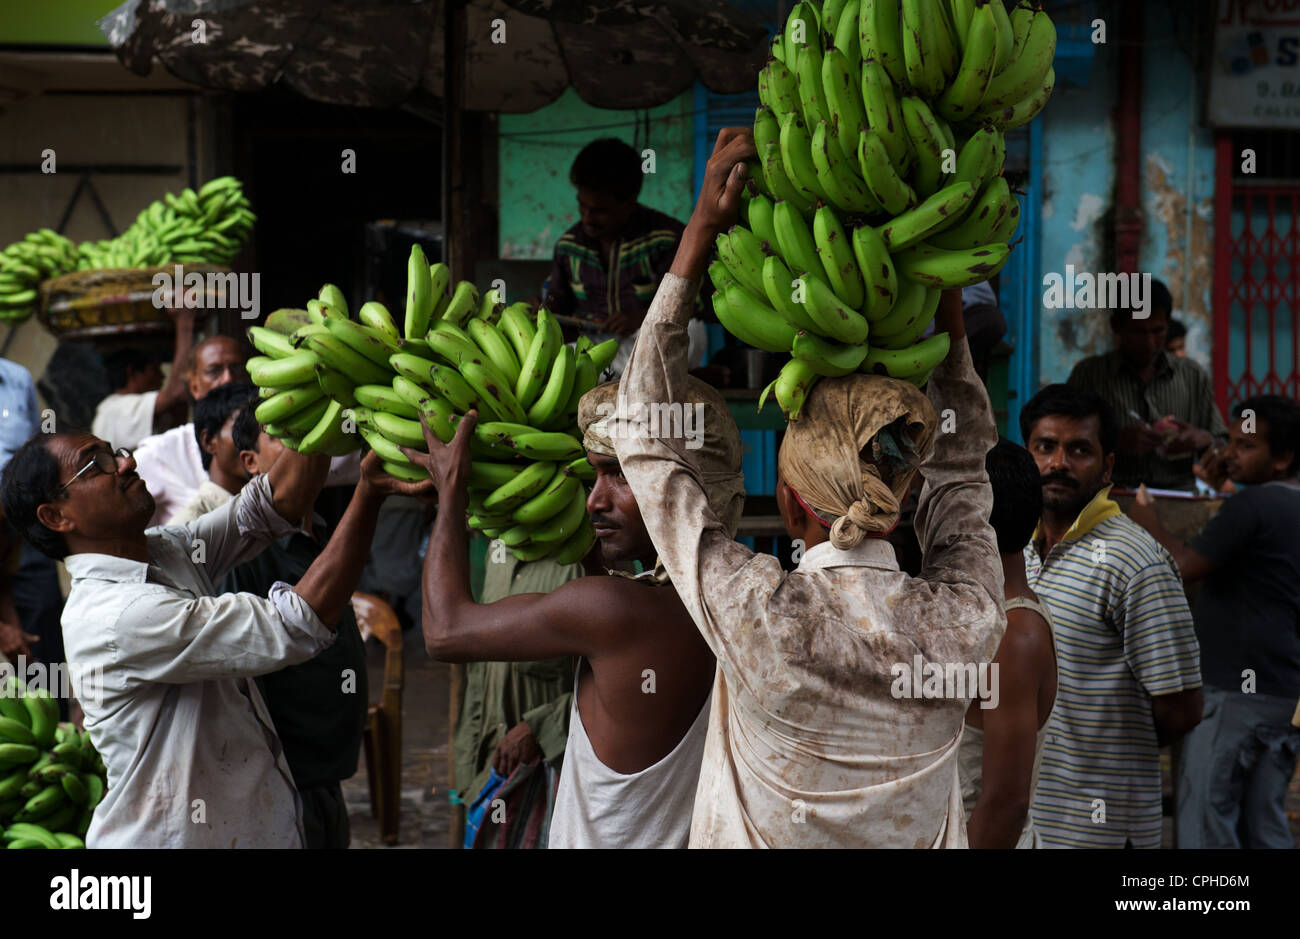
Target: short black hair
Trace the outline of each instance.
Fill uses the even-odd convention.
[[[570,181],[575,187],[583,187],[609,194],[620,200],[634,199],[639,195],[643,180],[640,157],[632,147],[618,138],[603,138],[591,142],[582,149],[571,166]]]
[[[0,478],[0,501],[3,505],[6,519],[27,542],[51,559],[62,560],[70,553],[62,535],[46,527],[37,519],[37,509],[43,504],[56,501],[59,491],[62,468],[47,443],[56,436],[78,436],[84,434],[82,430],[67,429],[56,434],[38,433],[20,447],[6,465]]]
[[[1162,281],[1153,278],[1146,304],[1147,318],[1161,310],[1168,323],[1172,321],[1172,297],[1168,288]],[[1118,307],[1112,311],[1110,321],[1113,329],[1120,329],[1132,318],[1133,306],[1131,302],[1127,307]]]
[[[195,403],[194,412],[194,435],[200,451],[203,469],[209,471],[212,456],[203,449],[203,433],[219,435],[227,420],[257,395],[256,387],[246,382],[232,382],[214,388],[204,397]]]
[[[1029,542],[1042,514],[1042,480],[1033,456],[1024,448],[1002,437],[986,456],[986,468],[993,494],[993,501],[989,521],[995,532],[999,553],[1017,553]]]
[[[1279,395],[1260,395],[1242,401],[1233,410],[1233,418],[1240,418],[1244,410],[1252,410],[1257,419],[1266,423],[1268,443],[1273,455],[1292,453],[1289,471],[1294,474],[1300,467],[1300,405],[1293,400]]]
[[[152,353],[138,347],[123,347],[108,353],[104,358],[104,367],[113,391],[123,388],[127,383],[129,370],[141,371],[157,360]]]
[[[232,430],[232,437],[235,447],[241,452],[247,450],[259,452],[259,438],[263,429],[255,415],[255,408],[246,406],[240,409],[236,417]]]
[[[1187,331],[1186,327],[1181,321],[1174,319],[1170,319],[1168,325],[1166,337],[1166,341],[1171,341],[1185,338]]]
[[[1052,384],[1042,389],[1023,406],[1019,418],[1023,439],[1028,445],[1033,427],[1044,416],[1057,415],[1079,419],[1096,415],[1099,420],[1099,437],[1103,455],[1114,453],[1117,444],[1119,431],[1114,414],[1106,401],[1093,391],[1062,384]]]

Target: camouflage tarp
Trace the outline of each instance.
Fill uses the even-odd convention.
[[[156,57],[173,75],[202,87],[233,92],[257,91],[279,81],[308,98],[339,104],[376,107],[425,106],[443,94],[444,11],[440,0],[130,0],[99,23],[121,62],[137,74],[148,74]],[[464,106],[469,110],[521,113],[543,107],[572,85],[583,100],[598,107],[627,109],[657,106],[685,91],[696,78],[717,94],[752,90],[766,56],[765,29],[751,16],[722,0],[671,0],[647,4],[641,0],[469,0],[467,19],[469,65]]]

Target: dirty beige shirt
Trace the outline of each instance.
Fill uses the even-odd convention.
[[[894,665],[961,663],[989,662],[1004,632],[1002,572],[992,530],[986,522],[992,502],[983,459],[997,439],[987,395],[974,373],[966,343],[960,343],[931,379],[928,393],[942,421],[951,407],[957,432],[938,434],[915,519],[926,562],[920,579],[901,573],[890,544],[873,538],[846,552],[823,543],[806,552],[797,571],[786,574],[775,557],[755,553],[729,538],[710,509],[697,469],[683,440],[651,440],[643,423],[615,441],[622,469],[638,500],[644,522],[678,593],[719,661],[690,841],[691,847],[965,847],[966,838],[957,773],[958,744],[969,696],[926,700],[896,698]],[[698,285],[668,274],[645,320],[620,392],[630,404],[679,401],[686,376],[686,326]]]

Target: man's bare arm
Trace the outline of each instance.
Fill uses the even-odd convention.
[[[306,456],[288,448],[274,463],[267,475],[272,494],[272,503],[275,510],[283,519],[293,522],[306,518],[311,511],[329,473],[330,459],[327,455]]]
[[[1201,722],[1203,711],[1203,696],[1200,687],[1165,695],[1151,697],[1153,722],[1156,730],[1158,743],[1163,746],[1186,734]]]
[[[1043,657],[1050,656],[1050,639],[1042,632],[1046,624],[1027,610],[1012,610],[1008,615],[1008,627],[995,658],[998,696],[997,706],[982,711],[983,732],[982,783],[979,797],[968,824],[969,847],[1007,849],[1016,847],[1032,800],[1031,783],[1039,724],[1038,705]]]
[[[171,366],[167,379],[154,402],[155,429],[164,429],[167,424],[183,418],[188,399],[188,378],[186,368],[192,348],[195,314],[191,309],[182,308],[172,311],[175,328],[175,339]]]

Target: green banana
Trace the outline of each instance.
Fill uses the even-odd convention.
[[[316,353],[319,362],[346,374],[357,383],[368,384],[378,384],[391,382],[391,366],[386,367],[356,351],[344,342],[332,331],[327,335],[309,335],[305,337],[304,342],[308,349]]]
[[[335,401],[330,401],[317,424],[302,437],[299,452],[308,455],[322,453],[334,456],[343,455],[356,449],[357,442],[355,436],[346,432],[343,428],[344,422],[344,406]]]
[[[528,352],[535,334],[535,329],[531,307],[523,302],[508,305],[502,313],[499,328],[509,341],[520,368]]]
[[[827,281],[838,299],[851,310],[861,309],[865,298],[863,280],[849,239],[833,210],[828,206],[822,206],[815,213],[813,227],[815,245],[827,276]]]
[[[454,325],[458,325],[478,309],[480,300],[478,291],[474,284],[468,281],[461,281],[456,286],[441,319]]]
[[[823,0],[820,12],[820,19],[823,31],[828,35],[835,37],[841,28],[841,24],[846,14],[847,3],[843,0]],[[854,14],[854,26],[856,34],[856,4]]]
[[[273,436],[282,436],[271,431],[273,427],[283,432],[283,436],[294,437],[301,437],[316,426],[325,413],[331,403],[330,399],[324,397],[286,418],[282,423],[267,425],[264,429]]]
[[[935,23],[922,10],[922,0],[901,0],[901,42],[907,76],[907,84],[927,98],[934,98],[942,93],[946,84],[937,44],[933,38]]]
[[[382,462],[398,466],[404,466],[418,471],[427,477],[427,473],[416,467],[402,452],[398,443],[392,440],[376,430],[363,426],[359,428],[360,435],[370,449],[376,453]],[[420,450],[425,449],[422,440]]]
[[[448,291],[451,281],[451,271],[447,264],[439,262],[429,264],[430,285],[432,296],[432,310],[429,320],[430,327],[441,319],[450,301]],[[422,338],[422,337],[409,337],[405,338]]]
[[[0,742],[27,744],[35,744],[36,740],[31,729],[22,722],[5,717],[0,717]]]
[[[948,333],[942,332],[904,349],[894,350],[874,348],[868,353],[859,370],[868,374],[879,374],[900,379],[905,379],[926,373],[934,368],[947,356],[950,344]]]
[[[976,0],[950,0],[949,7],[950,18],[953,25],[953,30],[960,49],[964,52],[968,38],[969,31],[976,5]]]
[[[904,176],[911,167],[915,159],[910,138],[905,129],[900,105],[892,83],[887,73],[878,61],[870,59],[862,62],[861,77],[861,93],[868,129],[877,134],[884,145],[893,168],[900,177]],[[844,146],[847,153],[856,155],[861,137],[860,133],[856,139]]]
[[[714,293],[714,310],[723,326],[748,345],[770,352],[788,352],[795,330],[757,294],[738,282],[733,282],[723,291]]]
[[[580,442],[570,434],[561,432],[538,432],[538,433],[517,435],[510,441],[516,453],[534,460],[567,462],[585,453]]]
[[[587,517],[586,505],[587,494],[580,481],[569,500],[559,512],[547,520],[534,526],[530,534],[530,541],[535,545],[557,544],[565,541],[577,532]]]
[[[994,72],[1000,72],[1006,69],[1013,61],[1013,55],[1015,43],[1014,29],[1004,5],[1003,0],[989,0],[988,5],[993,20],[996,35],[995,44]]]
[[[994,3],[987,3],[976,8],[967,35],[960,68],[956,76],[935,102],[935,110],[951,121],[964,120],[979,110],[996,69],[999,34],[995,20]]]
[[[903,279],[899,284],[899,291],[896,303],[887,316],[871,324],[871,345],[886,348],[901,348],[909,345],[924,332],[936,310],[941,291],[937,291],[918,281]],[[934,303],[930,304],[932,294]]]
[[[437,363],[423,357],[408,353],[400,353],[389,357],[390,366],[398,376],[425,390],[426,394],[434,390],[432,374],[432,369]],[[394,389],[402,393],[398,387],[394,378]]]
[[[1007,211],[1000,222],[996,223],[988,243],[999,242],[1008,243],[1016,232],[1020,215],[1020,207],[1018,199],[1013,195],[1009,195],[1010,201]]]
[[[798,84],[794,72],[785,64],[778,61],[771,61],[764,69],[768,91],[768,102],[766,106],[773,115],[773,127],[779,127],[779,119],[786,114],[793,113],[802,114],[802,105],[799,98]]]
[[[750,197],[746,203],[746,222],[750,230],[760,243],[765,243],[773,252],[777,250],[773,219],[774,204],[766,195],[759,193]]]
[[[806,193],[790,176],[784,166],[780,151],[779,143],[769,143],[759,149],[762,174],[766,184],[766,188],[774,200],[790,202],[800,214],[808,214],[812,211],[814,200],[811,193]]]
[[[571,537],[558,547],[554,556],[554,561],[561,566],[577,563],[587,556],[595,543],[595,533],[588,518]]]
[[[596,477],[595,469],[585,456],[574,460],[562,468],[562,471],[569,475],[575,476],[580,479],[586,481],[594,481]]]
[[[979,192],[988,181],[1001,174],[1005,157],[1005,138],[1002,132],[990,127],[980,127],[964,144],[958,154],[953,182],[970,182]]]
[[[547,382],[537,399],[527,411],[526,420],[532,425],[540,429],[551,429],[557,420],[565,417],[566,410],[572,391],[576,370],[575,354],[572,347],[565,345],[560,348]]]
[[[428,334],[426,341],[432,351],[453,366],[459,368],[462,362],[473,361],[484,361],[487,357],[466,331],[445,321],[439,321]]]
[[[346,300],[341,290],[335,285],[328,283],[322,286],[318,294],[318,300],[340,319],[347,319],[350,315]]]
[[[867,224],[855,228],[851,238],[853,254],[864,281],[864,302],[860,311],[872,324],[888,315],[894,306],[898,293],[898,282],[895,268],[887,247],[878,233]]]
[[[519,380],[515,390],[517,400],[522,408],[530,408],[542,390],[549,376],[555,356],[563,342],[562,332],[552,313],[547,308],[538,311],[535,334],[527,356],[522,362]]]
[[[102,800],[106,787],[103,777],[97,774],[92,773],[85,776],[85,780],[89,794],[86,804],[88,808],[92,810]]]
[[[821,78],[823,54],[820,31],[810,31],[808,40],[794,52],[794,61],[791,69],[795,74],[803,119],[810,126],[827,119],[828,115]],[[787,50],[792,49],[787,38]]]
[[[854,152],[861,132],[868,129],[868,122],[861,94],[859,61],[836,48],[832,48],[825,55],[822,65],[822,79],[824,98],[830,106],[830,113],[833,117],[834,130],[842,154]],[[832,122],[829,117],[827,123],[829,128]]]
[[[3,837],[12,847],[14,842],[20,839],[31,840],[42,844],[48,849],[57,849],[59,844],[53,833],[42,826],[24,822],[15,822],[5,829]]]
[[[1041,87],[1053,63],[1057,38],[1056,29],[1050,17],[1040,9],[1030,22],[1024,45],[1018,58],[996,73],[987,88],[981,103],[981,109],[986,112],[1011,106],[1031,95]],[[999,44],[1003,43],[1002,34],[999,29]],[[1014,42],[1014,36],[1005,41]]]
[[[480,403],[478,395],[457,370],[440,364],[431,364],[426,368],[434,390],[451,404],[455,411],[464,414]],[[488,419],[496,419],[498,415],[494,414]],[[484,419],[485,415],[480,411],[480,418]]]
[[[54,745],[59,717],[58,704],[46,689],[28,690],[22,701],[31,718],[30,730],[34,738],[36,746],[48,749]],[[6,759],[2,754],[0,760]],[[15,759],[11,762],[21,762]]]
[[[441,398],[430,395],[421,401],[419,408],[420,415],[440,441],[445,444],[452,441],[455,431],[455,425],[460,419],[449,402]]]
[[[389,339],[386,334],[350,320],[328,319],[325,325],[334,336],[351,349],[368,359],[386,373],[390,368],[388,361],[389,356],[400,351],[397,342]]]
[[[818,326],[806,313],[802,304],[794,299],[795,293],[794,278],[789,269],[779,257],[772,256],[765,260],[763,275],[765,294],[774,307],[795,330],[817,331]],[[790,347],[787,345],[782,348],[768,351],[785,351]]]
[[[996,176],[983,188],[959,223],[927,238],[927,242],[935,247],[948,250],[970,249],[998,241],[1006,242],[1007,238],[996,237],[995,233],[1013,207],[1018,210],[1018,205],[1004,177]]]
[[[560,473],[557,469],[552,479],[540,492],[523,503],[513,511],[513,517],[518,523],[533,526],[553,518],[565,508],[573,498],[575,493],[582,491],[583,485],[577,478]]]
[[[0,678],[0,714],[19,722],[30,728],[32,721],[31,715],[21,700],[24,690],[22,683],[14,675],[5,675]]]
[[[472,317],[490,323],[495,323],[504,304],[501,293],[496,288],[491,288],[483,293],[479,303],[478,310]]]
[[[422,482],[430,478],[428,473],[424,469],[415,467],[410,463],[403,464],[381,458],[380,464],[385,473],[395,478],[411,482]]]
[[[346,407],[356,406],[355,387],[353,380],[343,373],[334,368],[321,364],[316,366],[317,387],[330,399],[336,401]]]
[[[386,412],[409,419],[416,419],[419,413],[416,406],[405,400],[390,385],[359,385],[352,388],[355,402],[373,410]],[[395,376],[395,381],[402,376]]]
[[[860,314],[846,307],[840,302],[826,282],[817,276],[806,274],[804,278],[805,294],[804,308],[813,321],[818,324],[817,334],[851,345],[862,343],[868,336],[868,321]]]
[[[9,771],[9,775],[0,780],[0,803],[14,799],[28,780],[28,772],[25,766]]]
[[[818,254],[813,236],[807,224],[793,204],[783,201],[775,203],[773,219],[779,253],[791,271],[797,274],[804,271],[825,279],[825,272]]]
[[[20,821],[37,821],[53,812],[66,802],[67,797],[61,785],[57,782],[46,785],[40,792],[28,799],[20,813]]]
[[[297,351],[287,336],[264,327],[250,326],[247,331],[249,342],[263,355],[274,359],[285,358]]]
[[[89,791],[80,774],[74,770],[63,775],[60,779],[60,784],[65,794],[74,805],[85,805],[89,798]]]
[[[597,366],[586,352],[581,352],[576,355],[574,380],[569,399],[565,407],[566,421],[567,425],[575,424],[581,398],[598,384],[599,376]]]
[[[900,275],[942,289],[966,287],[987,280],[999,271],[1009,257],[1010,247],[1003,243],[994,243],[972,249],[949,251],[922,244],[917,245],[896,255],[896,263]]]
[[[509,384],[499,378],[496,373],[485,365],[477,362],[463,362],[459,373],[474,391],[477,399],[476,408],[481,416],[488,418],[497,417],[522,423],[525,419],[525,413]],[[567,401],[567,391],[563,400]]]
[[[729,233],[720,231],[715,240],[716,253],[726,267],[733,279],[751,288],[756,279],[761,284],[761,250],[757,259],[747,256],[742,257]],[[734,231],[740,226],[733,226]]]
[[[833,47],[843,53],[849,62],[856,63],[861,60],[861,53],[858,24],[859,12],[859,0],[848,0],[836,16],[828,16],[827,12],[831,5],[831,0],[823,5],[823,20],[826,25],[825,32],[833,38]]]
[[[901,25],[897,0],[861,0],[859,11],[859,36],[862,59],[874,59],[880,63],[896,86],[907,87],[907,67],[901,42]]]
[[[863,132],[860,138],[857,154],[862,174],[870,193],[889,215],[896,215],[916,204],[917,196],[911,186],[897,174],[882,140],[874,131]]]
[[[788,172],[792,181],[809,201],[817,199],[828,200],[828,195],[820,188],[811,154],[811,139],[805,123],[798,115],[789,114],[782,119],[780,127],[780,151],[784,167]]]
[[[1001,130],[1011,130],[1028,123],[1036,117],[1046,105],[1054,90],[1055,76],[1054,68],[1049,68],[1047,75],[1038,90],[1016,104],[1001,111],[987,115],[988,119]]]
[[[857,345],[838,345],[827,341],[814,334],[802,331],[796,335],[792,348],[793,357],[804,361],[819,375],[834,377],[846,375],[854,371],[866,356],[869,347],[864,343]]]
[[[85,845],[81,838],[74,834],[62,832],[58,832],[53,835],[59,843],[60,848],[67,849],[84,849]]]
[[[467,332],[482,352],[507,382],[511,390],[517,385],[520,369],[520,364],[506,336],[499,330],[499,326],[494,326],[482,319],[476,318],[467,322]]]
[[[402,373],[394,376],[392,383],[392,389],[401,401],[410,407],[418,411],[426,401],[435,396],[431,390],[412,380]],[[427,372],[430,363],[426,363],[424,381],[431,385]],[[374,407],[373,403],[367,406]],[[386,410],[392,409],[382,408]]]
[[[419,339],[424,337],[430,326],[435,304],[435,293],[431,280],[430,266],[422,249],[418,243],[412,245],[408,260],[407,285],[404,331],[407,338]]]
[[[504,485],[534,464],[492,462],[480,460],[473,460],[470,466],[470,473],[467,483],[469,490],[494,490]]]
[[[541,492],[551,483],[558,471],[557,463],[549,461],[541,461],[532,463],[495,488],[483,501],[484,510],[493,514],[511,514],[517,508]]]
[[[903,249],[919,242],[934,232],[941,230],[962,217],[972,200],[975,190],[969,182],[954,183],[932,195],[918,206],[898,216],[877,229],[889,250],[895,254]]]
[[[254,413],[259,424],[280,423],[286,418],[299,411],[322,397],[324,392],[319,383],[309,382],[280,392],[257,405]]]
[[[947,175],[944,171],[945,151],[949,146],[946,136],[927,104],[917,96],[903,97],[900,103],[904,124],[917,156],[917,163],[912,178],[912,185],[920,199],[928,198],[942,187]]]
[[[418,420],[413,420],[381,410],[373,410],[371,416],[371,424],[379,434],[396,444],[424,451],[427,446],[422,427]]]
[[[826,123],[818,124],[811,143],[811,154],[819,185],[829,194],[831,203],[841,210],[852,213],[875,214],[882,211],[882,207],[843,157],[839,144]]]
[[[299,350],[286,358],[274,360],[263,357],[255,357],[247,361],[246,368],[252,381],[259,386],[291,387],[303,384],[315,379],[315,366],[321,361],[320,357],[313,349]]]
[[[771,387],[775,389],[776,399],[790,422],[797,420],[808,395],[813,385],[819,377],[809,364],[800,359],[792,358],[783,368]]]

